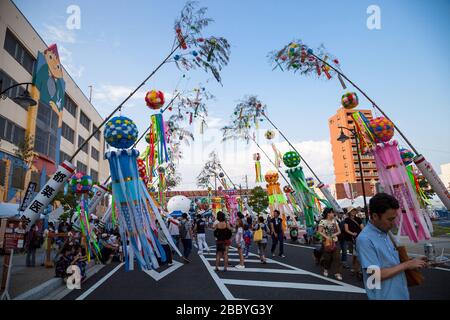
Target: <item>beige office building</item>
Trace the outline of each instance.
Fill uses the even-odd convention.
[[[65,85],[65,92],[64,101],[59,109],[51,105],[47,105],[40,100],[36,106],[23,107],[11,99],[24,92],[25,86],[17,87],[6,92],[4,99],[0,99],[0,202],[20,202],[23,197],[29,181],[37,183],[39,189],[42,184],[43,180],[51,176],[60,162],[69,158],[83,141],[100,125],[103,119],[62,65],[63,78]],[[14,84],[32,81],[39,52],[44,52],[50,44],[45,43],[29,22],[11,0],[2,0],[0,4],[0,79],[2,91]],[[94,182],[103,182],[109,174],[109,165],[103,158],[105,147],[102,131],[91,139],[85,148],[76,157],[72,162],[77,167],[77,171],[81,171],[92,176]],[[27,162],[15,153],[28,135],[32,137],[30,145],[36,154]],[[34,98],[32,85],[29,90]]]

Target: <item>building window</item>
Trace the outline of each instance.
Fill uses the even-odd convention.
[[[64,108],[71,114],[76,118],[77,110],[77,105],[66,93],[65,95],[65,99]]]
[[[94,136],[99,142],[100,140],[100,138],[101,130],[100,130],[94,134]],[[94,132],[99,128],[93,124],[93,126],[92,131]]]
[[[80,111],[80,122],[89,132],[90,128],[90,119],[85,115],[83,111]]]
[[[69,127],[66,123],[62,122],[62,136],[69,141],[69,142],[74,143],[74,130]]]
[[[1,186],[5,186],[6,176],[6,161],[0,161],[0,184]]]
[[[16,166],[13,168],[13,172],[11,186],[12,188],[21,189],[23,190],[24,188],[25,178],[26,170],[22,167]]]
[[[91,173],[90,175],[92,179],[93,184],[94,183],[99,182],[98,179],[98,172],[92,169],[91,168]]]
[[[4,49],[32,75],[33,73],[34,66],[36,59],[30,54],[9,29],[7,29],[5,39],[4,45]]]
[[[77,161],[77,172],[81,172],[85,174],[87,173],[87,166],[81,162],[79,161]]]
[[[69,161],[70,157],[69,155],[62,151],[60,151],[60,163],[64,162],[65,160]]]
[[[0,69],[0,75],[1,91],[2,91],[14,85],[18,84],[18,82],[16,81],[4,71]],[[9,90],[4,94],[11,99],[12,99],[19,96],[23,94],[25,90],[25,87],[21,86],[17,86]],[[20,104],[17,104],[23,108],[23,109],[28,110],[28,107],[21,106]]]
[[[57,113],[53,111],[51,107],[39,102],[38,113],[36,123],[35,146],[35,151],[47,156],[55,161],[56,154],[58,122],[59,118]]]
[[[86,143],[81,150],[87,154],[89,154],[89,143]],[[78,138],[78,149],[85,141],[86,140],[79,135]]]
[[[91,156],[93,159],[98,161],[99,159],[99,152],[96,148],[92,147],[91,148]]]
[[[25,139],[25,129],[22,128],[13,122],[7,119],[0,116],[0,139],[5,140],[17,146],[19,146]]]

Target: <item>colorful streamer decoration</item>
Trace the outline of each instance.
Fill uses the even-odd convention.
[[[221,190],[224,195],[225,205],[227,209],[229,216],[229,221],[233,226],[236,221],[237,217],[238,206],[237,197],[237,191],[234,189],[231,189],[227,190]]]
[[[430,230],[432,230],[431,221],[425,211],[421,210],[419,203],[407,172],[400,154],[397,141],[393,141],[380,143],[372,150],[376,163],[380,181],[384,188],[385,192],[389,193],[395,197],[399,202],[401,211],[401,219],[402,223],[399,227],[402,235],[407,235],[411,241],[416,242],[423,240],[427,240],[431,238]]]
[[[158,185],[158,198],[159,202],[162,207],[165,207],[166,202],[165,193],[166,188],[165,169],[161,166],[157,168],[159,178]]]
[[[151,121],[149,143],[149,156],[148,154],[149,172],[148,172],[151,183],[153,174],[151,174],[155,169],[157,164],[161,165],[164,163],[169,161],[169,155],[167,149],[165,129],[164,122],[162,114],[158,113],[151,116]]]
[[[105,127],[104,136],[107,143],[113,147],[120,149],[125,149],[131,147],[136,140],[138,135],[138,131],[136,126],[132,120],[126,117],[119,116],[113,118],[106,123]]]
[[[261,157],[259,153],[255,153],[253,156],[253,158],[255,162],[255,175],[256,177],[255,182],[258,183],[263,182],[263,179],[261,169],[261,165],[260,161]]]
[[[279,176],[278,172],[274,171],[268,171],[265,175],[265,180],[267,183],[266,187],[269,200],[269,205],[281,204],[285,204],[287,203],[285,198],[282,192],[281,193],[280,183],[278,182]]]
[[[312,227],[314,224],[314,216],[319,214],[316,204],[315,199],[318,197],[312,189],[307,185],[303,170],[301,166],[299,166],[300,162],[300,157],[298,153],[294,151],[289,151],[284,154],[283,159],[284,164],[289,168],[286,172],[296,193],[300,198],[302,203],[303,211],[305,218],[307,227]]]

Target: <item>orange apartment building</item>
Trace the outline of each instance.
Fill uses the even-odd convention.
[[[362,194],[361,187],[361,175],[358,163],[356,141],[355,139],[349,139],[343,143],[337,140],[340,135],[341,130],[339,126],[345,127],[350,129],[354,129],[354,122],[351,114],[357,111],[361,111],[369,120],[373,118],[371,110],[348,110],[341,107],[337,111],[329,120],[330,138],[332,149],[336,187],[337,199],[347,197],[341,193],[344,193],[343,183],[349,182],[352,188],[358,196]],[[363,172],[366,195],[371,197],[375,192],[375,185],[378,181],[378,174],[373,156],[367,155],[361,155],[362,168]],[[347,136],[351,135],[350,131],[344,130],[344,132]]]

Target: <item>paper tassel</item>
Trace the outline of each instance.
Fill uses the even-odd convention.
[[[344,90],[348,89],[347,88],[343,79],[339,73],[338,74],[338,78],[343,89]]]

